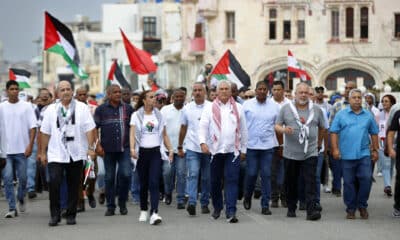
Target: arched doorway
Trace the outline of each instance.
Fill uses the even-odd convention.
[[[328,75],[325,80],[325,86],[328,90],[335,91],[339,88],[341,83],[347,83],[348,81],[352,81],[357,82],[358,87],[365,86],[367,90],[368,89],[372,89],[375,84],[375,80],[372,75],[364,71],[352,68],[346,68],[334,72]]]

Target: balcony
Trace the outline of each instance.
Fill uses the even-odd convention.
[[[218,1],[216,0],[199,0],[198,5],[198,10],[199,14],[205,18],[213,18],[217,16],[218,10]]]
[[[205,38],[201,37],[197,37],[199,38],[194,38],[190,40],[190,47],[189,51],[191,55],[200,55],[204,54],[205,48]]]

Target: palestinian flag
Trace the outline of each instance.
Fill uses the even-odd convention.
[[[299,77],[302,81],[311,80],[311,78],[306,71],[299,62],[295,58],[290,50],[288,50],[288,73],[290,72],[294,72],[296,75],[296,77]]]
[[[11,68],[9,70],[9,80],[13,80],[18,82],[19,86],[19,88],[31,88],[30,84],[29,83],[29,79],[31,75],[31,73],[23,69],[19,69]]]
[[[224,80],[222,79],[228,80],[237,84],[238,89],[244,86],[249,87],[251,84],[250,78],[248,74],[243,70],[240,64],[230,50],[227,50],[220,60],[218,62],[211,73],[212,76],[218,80]]]
[[[126,51],[130,64],[132,71],[138,74],[149,74],[156,71],[157,70],[157,66],[153,61],[151,58],[151,54],[145,51],[135,47],[129,40],[121,29],[120,29]]]
[[[118,65],[117,60],[114,60],[112,65],[108,74],[108,79],[107,86],[114,84],[118,85],[122,88],[126,88],[131,89],[131,87],[123,75],[121,70],[119,66]]]
[[[74,41],[73,35],[69,28],[58,20],[52,16],[47,12],[45,12],[45,33],[44,50],[55,53],[61,55],[64,59],[70,66],[75,74],[79,76],[82,80],[88,78],[88,76],[79,66],[79,57],[77,48]]]

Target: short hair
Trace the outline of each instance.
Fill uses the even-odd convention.
[[[295,93],[297,93],[298,88],[301,88],[299,87],[304,86],[308,88],[309,90],[310,88],[310,87],[307,83],[303,82],[299,82],[301,83],[297,83],[295,89]]]
[[[273,86],[279,85],[282,86],[283,90],[285,88],[284,83],[283,81],[279,80],[273,82]]]
[[[108,86],[107,86],[106,90],[107,94],[110,94],[112,89],[116,87],[120,88],[120,86],[116,84],[112,84]]]
[[[396,103],[396,99],[393,95],[389,94],[387,94],[383,96],[382,99],[386,97],[388,98],[391,103],[391,105],[397,104]]]
[[[218,80],[217,89],[218,90],[222,84],[227,84],[231,90],[232,84],[233,83],[227,80],[220,80],[219,82]]]
[[[59,87],[60,83],[65,82],[66,82],[70,85],[71,89],[72,90],[73,90],[72,87],[72,85],[70,81],[66,80],[62,80],[58,82],[56,86],[56,91],[58,92],[59,91]]]
[[[256,90],[260,85],[264,85],[268,87],[268,84],[263,80],[259,81],[256,83]]]
[[[206,90],[206,85],[202,82],[194,82],[192,85],[192,89],[193,89],[195,85],[199,85],[202,86],[203,89]]]
[[[13,80],[9,80],[8,82],[7,80],[6,86],[6,90],[8,90],[12,85],[13,87],[13,85],[18,87],[19,89],[19,83],[17,81]]]
[[[83,86],[82,86],[78,88],[77,88],[75,92],[76,93],[78,93],[78,91],[86,91],[86,94],[88,92],[87,88]]]
[[[351,90],[350,89],[349,96],[350,98],[352,94],[355,93],[360,93],[362,96],[362,91],[360,89],[356,88],[355,88]]]

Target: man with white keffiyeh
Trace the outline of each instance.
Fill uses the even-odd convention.
[[[295,94],[295,100],[283,106],[281,109],[274,129],[278,132],[284,134],[285,139],[283,155],[285,162],[285,178],[288,210],[287,217],[296,217],[296,212],[298,197],[298,183],[299,175],[304,176],[306,197],[307,213],[307,220],[317,220],[321,218],[321,214],[316,207],[315,197],[316,193],[316,173],[318,150],[321,146],[323,134],[325,130],[324,117],[320,108],[312,103],[309,99],[309,87],[306,83],[302,82],[296,85]]]
[[[236,202],[238,195],[239,174],[240,166],[239,154],[241,161],[245,159],[247,143],[247,129],[245,119],[241,105],[236,103],[232,97],[230,81],[219,81],[217,88],[217,98],[210,105],[205,107],[202,113],[199,125],[199,137],[201,149],[204,154],[211,154],[210,174],[211,182],[211,194],[214,211],[212,215],[214,219],[218,219],[223,208],[222,185],[222,178],[224,177],[224,185],[226,207],[225,211],[228,222],[233,223],[239,222],[236,216]],[[209,136],[211,136],[211,141],[210,146],[206,145],[209,141]]]

